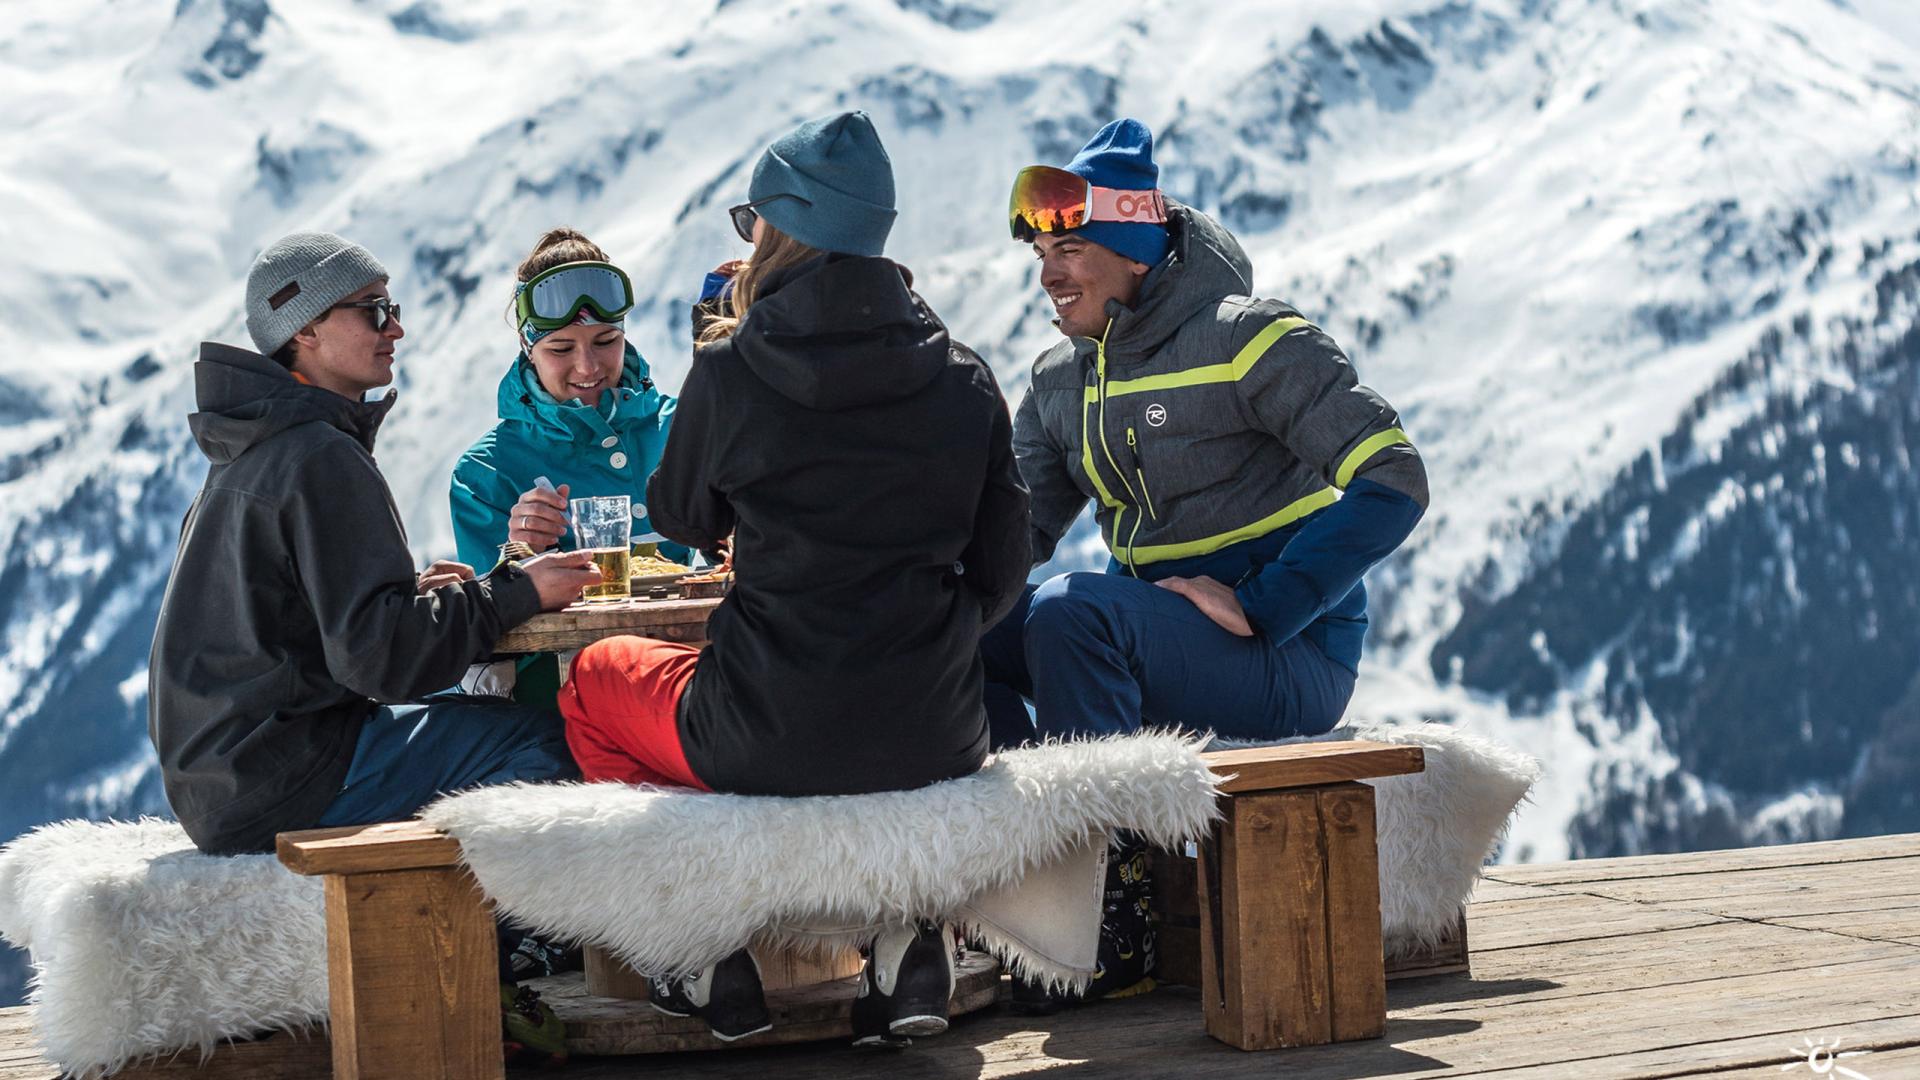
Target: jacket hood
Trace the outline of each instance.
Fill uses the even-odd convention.
[[[533,363],[522,353],[517,355],[498,385],[497,410],[500,419],[528,424],[550,437],[570,441],[585,438],[596,442],[612,431],[612,426],[597,408],[572,401],[562,403],[541,385]],[[658,408],[648,365],[630,341],[625,344],[622,375],[613,390],[615,423],[624,415],[646,415]],[[634,408],[633,403],[652,395],[656,400],[652,408]]]
[[[355,402],[329,390],[299,382],[277,362],[254,351],[206,341],[194,370],[198,411],[188,417],[191,432],[203,452],[215,464],[229,464],[253,446],[295,426],[316,421],[329,424],[356,438],[371,454],[376,432],[397,398],[395,391],[374,402]]]
[[[1138,301],[1131,311],[1117,301],[1108,301],[1108,313],[1113,321],[1105,339],[1109,359],[1121,362],[1153,353],[1189,319],[1228,296],[1252,294],[1252,265],[1237,239],[1209,215],[1169,201],[1168,227],[1171,240],[1169,256],[1149,273]]]
[[[828,254],[770,275],[730,341],[750,370],[782,396],[813,410],[838,411],[902,398],[918,392],[938,376],[949,359],[948,331],[908,286],[902,267],[884,258]]]

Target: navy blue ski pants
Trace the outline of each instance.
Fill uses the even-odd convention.
[[[1135,732],[1145,727],[1213,732],[1224,737],[1257,740],[1322,733],[1337,724],[1353,691],[1355,675],[1302,636],[1275,645],[1262,636],[1240,637],[1218,626],[1185,597],[1145,581],[1122,575],[1083,572],[1059,575],[1038,586],[1029,586],[1018,605],[983,637],[981,648],[987,682],[987,704],[995,749],[1038,738]],[[1034,704],[1031,721],[1021,698]]]
[[[379,707],[364,723],[343,787],[315,827],[347,826],[408,819],[439,795],[478,786],[511,782],[576,779],[580,776],[567,747],[562,719],[556,711],[524,705],[505,698],[444,693],[406,704]]]

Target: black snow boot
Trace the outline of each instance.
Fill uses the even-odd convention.
[[[750,952],[743,948],[687,979],[650,979],[649,1003],[658,1011],[671,1016],[698,1016],[706,1021],[713,1036],[724,1042],[730,1042],[772,1030],[771,1018],[765,1001],[758,967]]]
[[[881,933],[872,944],[865,973],[853,1009],[854,1045],[872,1047],[903,1046],[914,1036],[926,1037],[944,1033],[948,1027],[949,1006],[955,983],[954,945],[944,926],[923,922],[913,925],[891,927]]]

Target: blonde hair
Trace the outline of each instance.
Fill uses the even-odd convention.
[[[779,270],[797,265],[822,254],[820,250],[807,245],[776,228],[762,218],[762,235],[748,260],[735,277],[728,304],[729,314],[717,317],[709,322],[700,335],[700,343],[705,344],[720,340],[732,335],[754,301],[759,288],[768,276]]]
[[[565,226],[549,229],[537,240],[532,250],[520,264],[516,272],[516,281],[524,283],[546,270],[569,263],[591,261],[612,262],[607,253],[578,230]],[[518,330],[514,301],[510,297],[506,311],[508,322]]]

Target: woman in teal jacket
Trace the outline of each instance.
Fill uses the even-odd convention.
[[[515,309],[522,349],[498,386],[498,423],[461,457],[453,472],[450,495],[452,521],[460,560],[480,568],[497,563],[501,546],[511,540],[525,541],[537,552],[573,546],[567,522],[567,498],[627,494],[633,502],[633,535],[639,539],[653,530],[645,508],[646,485],[665,445],[675,400],[655,388],[646,362],[625,338],[622,320],[632,304],[631,288],[599,247],[572,229],[548,231],[519,269]],[[685,563],[689,552],[679,545],[662,544],[661,554]],[[534,481],[545,476],[557,490],[541,490]],[[544,328],[540,324],[565,320],[564,326]],[[522,302],[531,282],[532,299]]]
[[[640,539],[653,531],[645,506],[646,487],[665,445],[675,400],[655,388],[646,362],[625,338],[622,320],[634,302],[630,283],[600,248],[575,230],[560,228],[546,233],[518,269],[514,311],[521,348],[498,388],[498,423],[466,452],[455,465],[450,486],[451,517],[460,560],[474,567],[493,567],[507,541],[524,541],[536,552],[573,548],[566,501],[571,497],[627,494],[633,502],[633,535]],[[517,663],[512,697],[524,703],[551,706],[561,681],[552,654],[540,654]],[[681,545],[662,543],[659,554],[686,563],[690,552]],[[555,488],[544,491],[535,481],[544,476]]]

